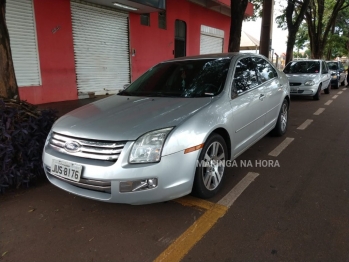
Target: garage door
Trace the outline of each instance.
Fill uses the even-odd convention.
[[[200,54],[204,54],[221,53],[223,52],[224,32],[225,31],[214,28],[206,26],[201,26],[200,47]]]
[[[129,48],[128,29],[128,15],[114,10],[81,2],[74,2],[71,2],[75,60],[76,66],[78,93],[80,98],[84,98],[86,94],[93,93],[97,95],[111,94],[116,93],[123,88],[124,85],[130,82]]]
[[[33,4],[32,0],[6,0],[6,21],[10,37],[10,42],[14,66],[18,86],[37,86],[41,85],[41,79],[40,74],[38,52],[37,45],[36,30]]]

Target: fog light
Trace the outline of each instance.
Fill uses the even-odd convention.
[[[156,188],[158,184],[158,179],[156,178],[150,178],[145,180],[131,181],[126,181],[120,182],[120,184],[119,189],[121,193],[130,192],[143,191],[151,189]]]

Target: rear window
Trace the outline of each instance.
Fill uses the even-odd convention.
[[[320,62],[318,61],[292,61],[294,62],[290,62],[285,68],[283,72],[287,74],[297,73],[304,74],[310,74],[319,73],[320,69]]]

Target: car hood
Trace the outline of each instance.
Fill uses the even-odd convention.
[[[299,82],[304,84],[305,81],[312,80],[316,82],[317,82],[319,78],[319,74],[286,74],[287,78],[288,78],[289,82]]]
[[[201,108],[210,103],[211,97],[197,98],[169,98],[157,97],[153,98],[147,97],[132,97],[115,95],[104,99],[100,100],[77,109],[61,117],[53,126],[52,131],[69,136],[92,139],[103,140],[116,141],[135,140],[145,133],[154,130],[178,125],[196,112]]]

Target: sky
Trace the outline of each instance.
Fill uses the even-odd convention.
[[[272,39],[272,49],[273,47],[275,54],[276,52],[279,56],[282,53],[286,53],[286,44],[288,32],[287,30],[283,30],[279,28],[277,28],[277,24],[275,22],[275,17],[279,15],[280,12],[276,3],[274,6],[273,30]],[[259,18],[255,21],[243,22],[242,30],[259,40],[260,39],[261,25],[261,18]]]

